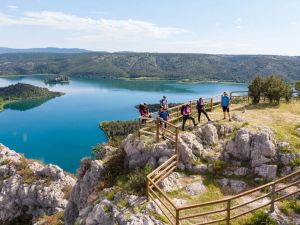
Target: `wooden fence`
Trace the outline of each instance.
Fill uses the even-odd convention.
[[[168,122],[157,117],[156,119],[150,118],[145,119],[140,130],[140,134],[154,135],[157,143],[162,139],[168,139],[174,144],[175,154],[165,162],[153,171],[147,177],[147,196],[148,200],[152,199],[157,205],[170,223],[174,225],[193,224],[197,225],[212,224],[223,222],[227,225],[233,220],[262,208],[270,207],[270,211],[274,211],[275,203],[298,193],[300,190],[297,186],[297,190],[286,194],[281,194],[288,188],[293,187],[299,184],[300,180],[295,180],[300,174],[300,170],[284,177],[261,186],[231,197],[219,200],[189,205],[177,206],[159,186],[159,183],[174,171],[176,170],[180,157],[178,147],[178,142],[179,128],[176,124],[182,117],[180,111],[182,104],[168,109],[171,118]],[[220,94],[214,97],[204,99],[207,107],[211,110],[220,105]],[[239,96],[239,101],[243,101],[249,103],[249,99],[248,92],[231,92],[230,95],[231,100]],[[196,101],[189,101],[192,113],[195,113]],[[264,199],[266,201],[256,207],[250,207],[251,204],[258,202]],[[251,197],[249,201],[240,203],[240,200],[246,197]],[[259,193],[259,196],[252,198],[253,193]],[[292,182],[288,183],[291,178]]]

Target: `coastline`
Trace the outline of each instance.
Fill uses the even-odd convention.
[[[136,81],[170,81],[175,82],[181,84],[192,84],[207,83],[211,83],[230,84],[248,84],[248,82],[240,82],[221,80],[198,80],[182,79],[176,80],[178,79],[171,79],[156,77],[146,77],[142,76],[134,78],[126,77],[111,77],[99,76],[95,75],[95,76],[88,75],[86,76],[70,75],[70,77],[92,77],[101,79],[114,80]],[[45,76],[56,76],[60,74],[25,74],[19,75],[21,74],[17,74],[15,75],[0,75],[0,78],[20,77]]]

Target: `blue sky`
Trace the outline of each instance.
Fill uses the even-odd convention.
[[[12,0],[1,0],[0,11],[0,46],[16,48],[47,47],[62,47],[69,48],[74,47],[100,51],[179,52],[224,54],[263,54],[300,55],[300,0],[294,0],[148,0]]]

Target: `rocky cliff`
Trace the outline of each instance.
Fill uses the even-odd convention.
[[[75,179],[71,175],[67,174],[59,167],[51,164],[45,165],[37,161],[27,159],[23,156],[8,148],[1,144],[0,145],[0,223],[8,223],[16,218],[24,216],[28,216],[33,218],[33,222],[37,221],[42,215],[51,215],[64,210],[67,204],[70,190],[75,183]]]

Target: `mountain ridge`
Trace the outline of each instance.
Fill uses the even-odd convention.
[[[147,78],[200,81],[211,80],[241,82],[249,82],[255,75],[259,74],[263,76],[267,76],[271,74],[276,74],[280,75],[286,80],[292,82],[300,79],[300,56],[255,55],[224,55],[202,54],[174,53],[141,53],[119,52],[115,53],[99,52],[87,52],[85,53],[61,54],[57,53],[22,53],[0,54],[0,75],[48,74],[60,74],[74,76],[95,76],[109,78]]]

